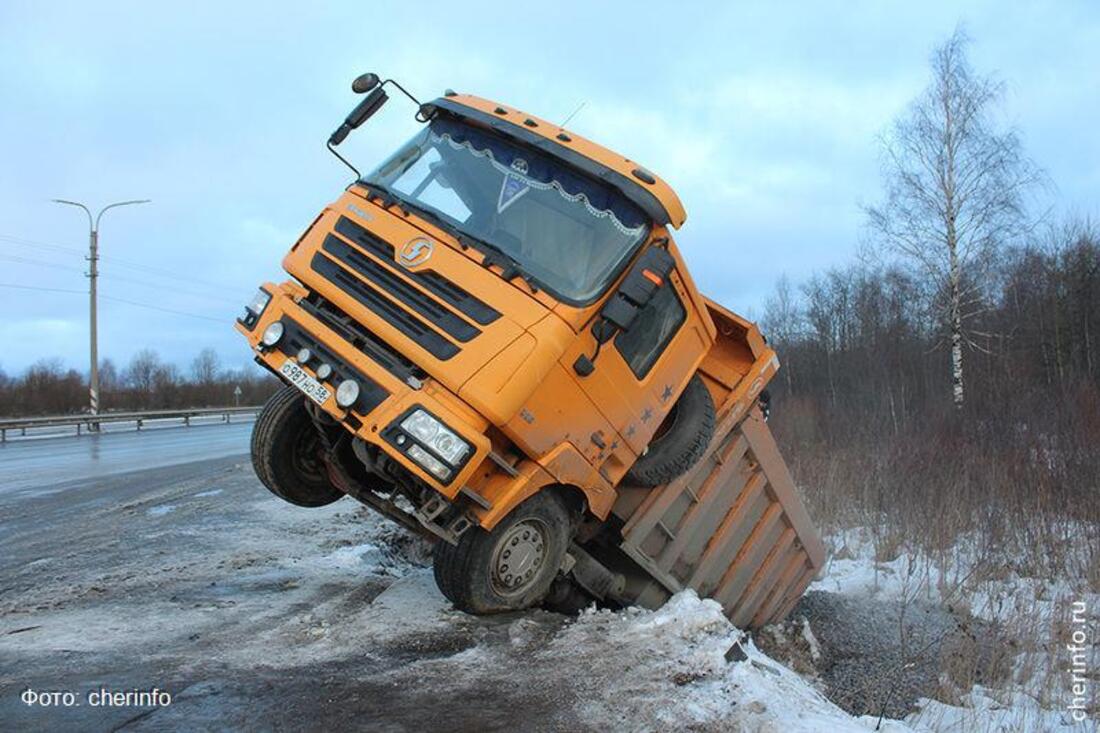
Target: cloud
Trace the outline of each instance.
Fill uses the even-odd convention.
[[[619,2],[566,3],[537,11],[497,3],[381,5],[343,3],[290,6],[256,2],[168,5],[133,2],[32,4],[4,3],[0,9],[0,89],[6,108],[0,120],[0,234],[62,245],[74,251],[29,248],[0,239],[0,255],[20,254],[55,264],[37,265],[0,259],[1,281],[82,291],[86,229],[80,215],[47,202],[58,195],[99,205],[123,198],[152,197],[151,205],[110,212],[103,222],[103,293],[190,314],[179,316],[115,302],[103,305],[103,352],[121,362],[146,345],[181,365],[208,344],[234,364],[248,357],[231,325],[236,306],[264,279],[280,279],[279,260],[301,231],[347,184],[350,174],[324,150],[323,141],[356,101],[347,85],[367,69],[394,76],[425,99],[449,87],[490,97],[557,121],[586,102],[570,127],[658,172],[675,186],[689,213],[679,239],[702,288],[738,310],[758,307],[777,275],[787,271],[796,280],[852,254],[860,233],[859,200],[874,200],[879,186],[873,138],[925,83],[928,51],[963,19],[975,39],[974,64],[1010,81],[1007,117],[1019,126],[1029,150],[1051,173],[1065,198],[1086,212],[1094,210],[1100,140],[1091,131],[1100,101],[1100,10],[1086,2],[1024,7],[985,2],[908,4],[872,2],[802,6],[796,11],[764,2],[667,5]],[[0,290],[1,334],[18,339],[4,359],[9,371],[51,354],[83,365],[85,297]],[[415,131],[411,103],[397,96],[344,146],[365,169]]]

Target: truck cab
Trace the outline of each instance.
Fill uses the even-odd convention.
[[[552,123],[493,101],[451,93],[417,108],[421,128],[376,168],[355,180],[306,230],[282,261],[290,281],[265,284],[237,324],[261,364],[289,384],[261,413],[253,439],[253,460],[261,480],[277,495],[301,506],[318,506],[348,495],[437,540],[436,578],[444,595],[469,612],[509,610],[540,602],[575,556],[568,551],[580,534],[598,534],[626,486],[644,489],[666,483],[693,467],[712,441],[719,384],[699,371],[719,336],[710,303],[698,292],[671,234],[687,216],[673,189],[644,167]],[[383,83],[374,77],[357,111],[384,103]],[[351,115],[345,128],[363,122]]]

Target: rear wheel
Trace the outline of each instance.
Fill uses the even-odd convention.
[[[714,433],[715,423],[715,407],[712,397],[697,373],[692,378],[651,441],[646,453],[637,460],[626,476],[628,482],[641,486],[654,487],[668,482],[689,470],[702,456]]]
[[[555,496],[544,491],[523,502],[489,532],[477,527],[466,530],[455,546],[440,539],[435,549],[434,574],[439,589],[459,610],[475,614],[486,614],[524,609],[539,604],[547,594],[561,566],[571,538],[573,524],[566,508]]]
[[[324,506],[341,498],[345,495],[329,481],[322,456],[322,445],[319,433],[307,410],[302,392],[288,385],[270,398],[257,418],[252,432],[251,453],[254,469],[263,484],[275,495],[295,505],[306,507]]]

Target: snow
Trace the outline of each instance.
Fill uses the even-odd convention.
[[[1002,693],[975,686],[971,692],[963,696],[964,706],[954,706],[932,700],[922,700],[920,711],[910,716],[907,721],[919,730],[929,730],[941,733],[965,733],[976,730],[994,732],[1074,730],[1090,730],[1086,726],[1075,723],[1067,709],[1055,710],[1045,709],[1031,696],[1018,691],[1009,694],[1005,703],[998,700]]]
[[[812,660],[816,662],[821,659],[821,653],[820,646],[810,626],[808,619],[802,618],[800,635],[807,644],[809,648]]]
[[[959,693],[957,706],[926,698],[918,701],[918,710],[906,718],[906,722],[918,730],[942,731],[1095,730],[1089,724],[1073,720],[1069,710],[1072,698],[1068,653],[1064,646],[1074,601],[1087,609],[1087,669],[1091,671],[1090,694],[1096,698],[1095,670],[1100,669],[1100,641],[1095,634],[1100,625],[1100,594],[1093,593],[1084,579],[1028,577],[1019,573],[1006,551],[995,557],[984,555],[964,536],[951,551],[933,560],[919,551],[901,552],[891,560],[877,560],[871,532],[858,527],[827,538],[832,550],[823,575],[809,588],[863,598],[904,602],[922,600],[948,605],[979,619],[996,623],[1019,650],[1010,658],[1011,671],[1007,689],[989,689],[979,685]],[[1096,529],[1083,526],[1069,529],[1085,537]]]
[[[676,595],[657,611],[630,609],[617,612],[588,610],[553,639],[544,654],[566,665],[571,659],[599,681],[599,695],[582,703],[582,716],[593,726],[637,731],[703,728],[709,730],[804,731],[865,731],[876,721],[855,719],[834,705],[797,674],[763,654],[723,614],[719,604],[687,590]],[[734,643],[741,643],[747,658],[740,661],[726,661],[725,654]],[[910,729],[899,722],[887,721],[881,730],[901,731]]]
[[[377,545],[369,542],[339,549],[321,558],[317,563],[323,566],[341,569],[360,569],[369,570],[378,567],[383,556]]]

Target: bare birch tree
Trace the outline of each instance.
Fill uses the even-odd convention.
[[[999,128],[992,115],[1003,93],[1003,84],[974,73],[967,59],[968,38],[959,29],[931,56],[932,82],[882,138],[883,168],[886,189],[884,202],[867,210],[869,225],[879,242],[913,266],[920,275],[950,336],[952,395],[955,406],[961,408],[964,401],[964,347],[982,349],[982,334],[970,328],[970,321],[981,312],[991,263],[999,248],[1027,227],[1024,197],[1029,188],[1042,181],[1042,174],[1023,154],[1019,138],[1012,130]]]

